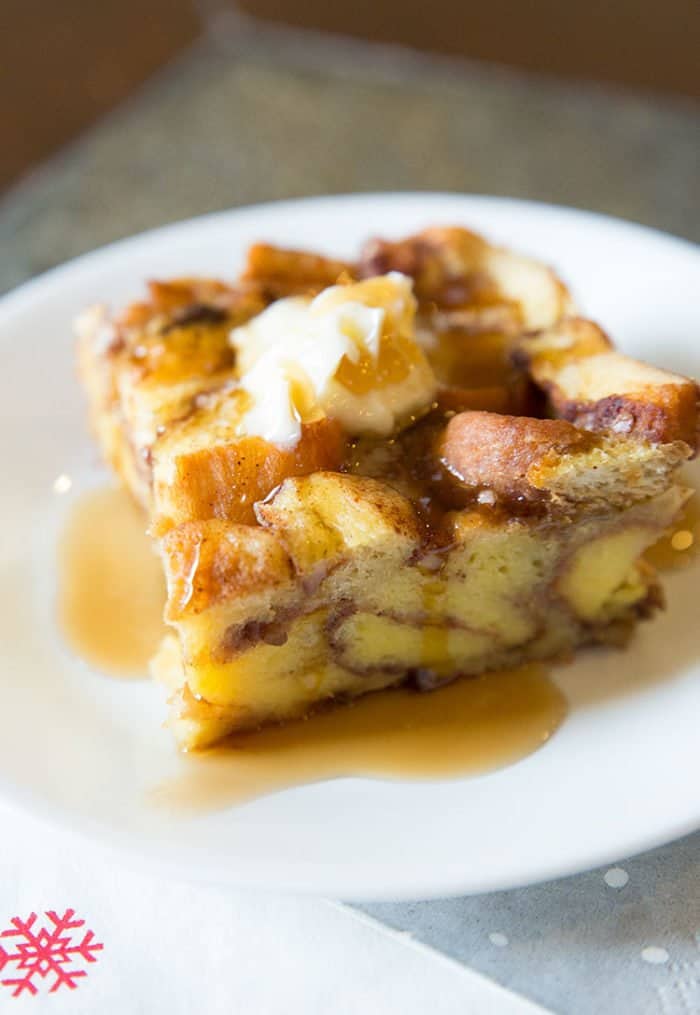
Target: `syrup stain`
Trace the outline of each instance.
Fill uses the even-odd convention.
[[[164,633],[163,612],[165,600],[165,584],[161,564],[155,552],[153,541],[146,534],[146,521],[143,513],[124,490],[107,487],[90,491],[78,498],[72,507],[59,546],[59,576],[58,609],[59,622],[66,641],[74,652],[99,671],[115,677],[144,677],[148,675],[148,663]]]
[[[222,809],[287,788],[335,778],[357,776],[401,780],[431,780],[472,776],[513,764],[543,746],[561,724],[568,712],[565,698],[540,665],[531,665],[459,681],[425,694],[404,688],[371,694],[352,702],[324,710],[304,720],[232,737],[213,749],[184,756],[179,763],[179,772],[151,792],[154,805],[178,812],[195,813]]]

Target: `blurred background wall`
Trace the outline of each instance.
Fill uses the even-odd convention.
[[[700,0],[501,0],[355,0],[351,3],[334,3],[330,0],[241,0],[240,7],[261,17],[425,49],[542,72],[696,94],[700,91]]]
[[[700,0],[533,0],[355,0],[351,5],[325,0],[240,0],[238,8],[253,18],[387,42],[573,79],[585,79],[696,97],[700,94]],[[0,190],[134,92],[145,79],[207,32],[216,31],[216,15],[234,4],[224,0],[0,0],[0,123],[3,127],[0,154]]]

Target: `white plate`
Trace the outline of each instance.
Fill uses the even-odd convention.
[[[556,674],[572,705],[564,726],[542,750],[510,768],[478,778],[430,783],[346,779],[285,791],[238,808],[189,819],[149,806],[148,793],[181,763],[162,727],[163,694],[151,684],[115,682],[91,672],[62,649],[53,618],[55,532],[63,502],[51,489],[59,472],[78,477],[78,486],[93,482],[100,469],[84,425],[85,405],[74,375],[71,321],[84,305],[103,299],[118,304],[141,293],[144,278],[193,273],[234,274],[250,241],[262,239],[349,256],[370,233],[400,236],[429,224],[462,223],[556,265],[584,309],[607,326],[625,351],[685,372],[700,373],[700,255],[691,245],[633,225],[571,210],[493,198],[421,194],[340,197],[276,204],[219,214],[154,231],[85,256],[21,288],[0,303],[0,653],[0,793],[32,811],[185,876],[365,899],[433,897],[506,888],[570,873],[632,854],[691,831],[700,825],[700,735],[700,634],[697,567],[666,577],[670,610],[652,624],[644,625],[627,653],[590,653]]]

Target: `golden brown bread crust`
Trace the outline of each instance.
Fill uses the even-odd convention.
[[[79,372],[89,396],[91,422],[107,460],[143,507],[150,508],[150,493],[152,450],[158,438],[176,421],[188,415],[201,394],[223,385],[233,374],[234,358],[228,338],[231,327],[244,321],[265,307],[259,293],[210,279],[184,278],[165,282],[149,282],[148,299],[131,304],[114,318],[101,306],[91,307],[77,321]]]
[[[660,444],[635,437],[606,435],[577,428],[567,421],[508,416],[485,412],[466,412],[453,417],[439,439],[437,452],[444,467],[468,496],[461,503],[466,504],[469,499],[520,514],[532,510],[556,515],[558,511],[599,511],[653,497],[667,487],[676,468],[691,455],[691,450],[685,442],[677,441]]]
[[[360,277],[395,270],[413,277],[416,295],[424,310],[433,313],[436,327],[478,334],[485,331],[503,334],[514,334],[526,327],[544,327],[554,323],[572,308],[569,291],[552,271],[539,263],[488,243],[483,237],[461,227],[431,227],[417,234],[395,242],[378,239],[370,240],[363,249],[357,268]]]
[[[616,352],[608,336],[595,323],[579,318],[571,318],[537,334],[521,337],[514,354],[517,363],[526,367],[532,379],[546,394],[554,414],[587,430],[633,436],[655,443],[683,441],[696,451],[698,443],[698,406],[700,391],[693,380],[639,362]]]
[[[325,417],[314,422],[302,424],[300,441],[290,449],[273,445],[259,437],[244,436],[181,454],[174,454],[169,464],[167,481],[160,483],[158,467],[155,472],[153,534],[158,536],[184,521],[220,518],[244,524],[256,524],[255,505],[262,501],[288,477],[305,475],[319,471],[339,469],[345,458],[347,439],[338,421]]]
[[[261,592],[291,580],[293,571],[290,559],[275,536],[261,528],[234,524],[227,521],[211,520],[184,523],[164,536],[161,546],[168,587],[167,620],[174,621],[199,613],[229,599]]]
[[[451,474],[475,491],[492,491],[499,504],[521,505],[525,502],[541,502],[546,495],[533,485],[530,477],[535,467],[556,461],[560,456],[592,448],[594,437],[561,420],[544,420],[503,415],[487,412],[462,412],[448,422],[439,448],[442,461]]]
[[[488,245],[482,237],[465,229],[454,227],[443,228],[435,227],[398,241],[391,241],[375,238],[368,241],[362,249],[357,270],[360,277],[369,277],[395,270],[413,278],[415,293],[420,302],[433,302],[442,308],[461,307],[476,304],[490,304],[499,302],[497,291],[491,279],[480,270]]]
[[[345,262],[307,252],[291,250],[264,243],[255,243],[248,250],[246,264],[240,279],[244,285],[252,285],[261,292],[267,301],[291,295],[311,295],[342,280],[349,281],[354,278],[353,266]]]
[[[558,415],[585,429],[599,432],[608,431],[620,434],[633,434],[640,438],[656,443],[670,443],[677,440],[684,441],[697,452],[698,438],[698,403],[700,396],[697,386],[689,383],[683,385],[667,384],[650,384],[635,391],[607,396],[592,403],[586,401],[562,398],[551,392],[552,402]],[[605,369],[605,364],[600,364],[601,369]]]
[[[264,308],[265,301],[255,286],[232,285],[217,279],[198,277],[182,277],[166,281],[152,280],[147,283],[148,296],[146,300],[131,303],[115,319],[116,327],[124,339],[128,339],[129,329],[142,327],[155,319],[163,320],[164,325],[183,322],[183,311],[191,317],[194,310],[209,311],[210,318],[221,320],[221,313],[232,319],[246,319]]]

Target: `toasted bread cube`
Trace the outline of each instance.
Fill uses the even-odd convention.
[[[363,250],[358,270],[362,277],[394,270],[410,275],[414,279],[416,293],[420,302],[436,304],[443,311],[464,313],[464,308],[472,308],[489,315],[496,306],[507,312],[492,329],[497,332],[512,331],[514,319],[523,328],[541,328],[549,326],[571,311],[572,303],[567,289],[552,271],[538,262],[490,244],[482,237],[459,227],[434,227],[401,241],[370,240]]]
[[[431,228],[401,241],[372,240],[365,246],[357,269],[363,277],[379,271],[398,270],[413,277],[421,324],[419,333],[440,386],[439,402],[458,411],[468,408],[486,408],[525,415],[532,404],[525,372],[512,360],[513,342],[525,329],[548,327],[573,310],[569,291],[550,269],[532,260],[493,246],[476,234],[460,228]]]
[[[481,503],[516,508],[524,504],[541,505],[583,506],[591,511],[620,506],[653,496],[667,488],[676,468],[691,455],[689,446],[681,441],[660,445],[626,437],[612,438],[582,430],[563,420],[543,420],[481,412],[463,412],[449,421],[440,445],[441,461],[452,476]]]
[[[579,318],[574,318],[538,335],[521,339],[515,357],[525,363],[534,382],[545,391],[556,415],[588,430],[609,432],[621,435],[630,434],[657,444],[683,441],[696,451],[698,439],[698,404],[700,392],[694,380],[645,364],[614,351],[608,338],[597,325]]]
[[[351,280],[354,276],[353,267],[346,262],[306,252],[286,249],[263,243],[256,243],[249,248],[246,265],[241,277],[243,282],[260,287],[268,298],[275,299],[292,295],[312,295],[343,280]]]
[[[288,586],[294,575],[288,555],[275,537],[261,528],[235,524],[220,519],[186,523],[169,531],[159,543],[165,570],[168,594],[166,618],[174,621],[186,616],[195,616],[215,606],[233,601],[237,605],[247,597],[268,594],[270,590]]]
[[[91,422],[106,459],[143,506],[150,509],[151,449],[157,438],[175,421],[186,415],[199,395],[223,385],[234,374],[234,355],[227,337],[232,326],[243,322],[265,306],[260,296],[213,280],[192,278],[149,283],[149,300],[131,304],[114,319],[103,305],[90,308],[76,322],[79,370],[89,396]]]
[[[256,514],[261,524],[278,536],[287,549],[299,575],[310,575],[320,567],[328,570],[342,561],[386,552],[387,548],[400,560],[407,560],[420,541],[420,530],[413,507],[403,496],[384,484],[369,478],[333,473],[318,473],[302,478],[287,479],[270,502],[257,505]]]
[[[239,425],[247,404],[245,392],[238,388],[220,390],[209,398],[203,398],[188,418],[170,428],[153,448],[153,533],[158,535],[185,521],[218,518],[249,524],[255,523],[255,504],[263,500],[289,476],[301,475],[339,467],[345,455],[346,438],[339,423],[325,416],[302,425],[300,441],[291,448],[281,448],[258,437],[239,434]]]

